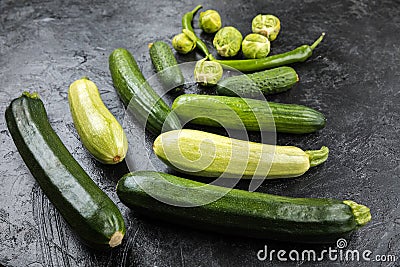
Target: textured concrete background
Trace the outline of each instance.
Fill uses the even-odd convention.
[[[92,159],[82,145],[73,126],[68,107],[67,90],[71,82],[85,75],[90,77],[98,86],[105,103],[118,120],[123,121],[124,108],[113,87],[108,69],[108,56],[117,46],[131,50],[147,78],[155,73],[149,59],[147,44],[158,39],[169,41],[180,29],[180,17],[197,4],[189,1],[16,1],[2,0],[0,4],[0,114],[3,114],[8,103],[26,89],[38,91],[44,101],[52,125],[67,147],[99,186],[118,204],[126,218],[128,230],[123,245],[109,252],[95,252],[82,245],[41,191],[18,154],[6,127],[4,116],[0,116],[0,264],[7,266],[260,266],[272,266],[278,262],[259,262],[255,254],[266,245],[271,249],[314,248],[320,250],[328,246],[305,246],[225,236],[188,229],[139,217],[121,204],[114,192],[117,179],[129,171],[125,165],[103,166]],[[202,1],[204,7],[220,11],[224,25],[234,25],[244,34],[250,33],[251,18],[262,12],[276,14],[282,21],[282,31],[272,46],[272,53],[279,53],[312,41],[324,31],[328,35],[309,61],[294,66],[300,77],[300,83],[290,91],[268,98],[275,101],[302,104],[318,109],[327,116],[327,127],[318,133],[300,136],[278,134],[277,143],[283,145],[295,145],[305,149],[315,149],[325,144],[332,150],[327,163],[311,170],[299,179],[265,182],[258,191],[291,196],[353,199],[370,207],[373,218],[369,224],[354,234],[348,242],[348,249],[371,250],[374,254],[394,254],[400,258],[400,157],[399,137],[400,133],[400,1],[294,1],[247,1],[241,4],[228,1],[209,1]],[[400,259],[390,263],[367,263],[366,266],[400,266]],[[178,57],[180,63],[200,58],[199,53]],[[328,262],[320,263],[296,262],[306,266],[327,266]],[[211,36],[201,35],[211,49]],[[345,263],[336,261],[328,264],[341,266]],[[359,266],[358,262],[349,262],[348,266]]]

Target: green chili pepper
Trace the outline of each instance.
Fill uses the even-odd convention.
[[[280,66],[282,66],[297,62],[302,62],[309,58],[312,54],[312,52],[315,48],[323,39],[325,33],[322,33],[320,37],[311,45],[303,45],[291,51],[284,53],[266,57],[265,58],[257,59],[233,60],[218,60],[211,58],[210,59],[228,67],[236,69],[243,72],[251,72],[258,71],[270,68],[274,68]]]
[[[197,5],[192,11],[185,13],[183,17],[182,18],[182,28],[185,29],[186,29],[194,33],[194,31],[192,25],[192,21],[194,16],[198,10],[202,8],[202,6],[201,5]],[[213,58],[208,49],[206,45],[201,39],[196,36],[197,37],[196,46],[198,48],[205,54],[205,56],[211,58],[209,59],[213,59]]]

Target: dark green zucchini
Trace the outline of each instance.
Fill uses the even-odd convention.
[[[126,49],[118,48],[113,51],[109,58],[109,66],[114,86],[123,102],[141,124],[145,125],[148,130],[155,134],[159,134],[163,130],[181,129],[179,120],[176,115],[170,112],[170,108],[154,90],[145,79],[132,55]]]
[[[151,59],[160,80],[166,90],[169,90],[174,88],[178,91],[185,81],[181,70],[171,49],[167,43],[161,41],[157,41],[150,44],[149,47],[149,51]]]
[[[283,92],[287,90],[297,83],[299,79],[297,73],[293,68],[284,66],[251,74],[245,74],[229,77],[219,82],[217,86],[217,94],[219,95],[236,96],[254,98],[259,98],[263,94],[273,94]]]
[[[70,226],[87,245],[96,248],[104,248],[116,246],[120,244],[125,233],[125,226],[123,218],[118,208],[112,201],[93,181],[72,156],[54,131],[49,123],[45,108],[42,102],[36,94],[25,93],[21,97],[14,99],[6,110],[5,116],[8,128],[22,158],[44,192]]]
[[[371,217],[369,208],[351,201],[344,201],[332,199],[300,198],[292,198],[235,189],[230,191],[224,187],[209,185],[163,173],[147,171],[141,171],[125,175],[117,184],[117,193],[121,201],[130,208],[151,217],[174,223],[211,231],[258,238],[273,239],[283,241],[324,243],[335,242],[338,238],[343,237],[370,221]]]
[[[259,131],[260,129],[266,131],[272,131],[276,129],[276,132],[301,134],[315,132],[325,126],[325,118],[323,114],[313,109],[301,105],[276,103],[260,100],[235,97],[205,95],[185,94],[176,98],[172,106],[173,111],[184,122],[190,122],[194,124],[226,128],[231,129],[241,130],[245,128],[249,131]]]

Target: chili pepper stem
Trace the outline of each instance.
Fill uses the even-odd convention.
[[[200,9],[202,8],[202,5],[199,5],[195,7],[190,13],[193,15]]]
[[[211,53],[207,55],[206,56],[205,58],[208,60],[213,61],[215,60],[215,59]]]
[[[318,45],[323,39],[325,35],[325,33],[322,33],[320,37],[310,46],[311,50],[314,50],[317,45],[318,47]]]
[[[308,150],[304,152],[309,156],[310,164],[310,166],[313,167],[321,164],[326,161],[328,157],[329,151],[328,147],[324,146],[322,146],[320,150]]]

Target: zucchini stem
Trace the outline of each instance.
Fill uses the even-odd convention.
[[[27,91],[24,91],[22,94],[22,96],[25,96],[29,98],[36,99],[40,99],[39,94],[36,92],[31,93]]]
[[[363,226],[371,220],[371,218],[370,209],[367,207],[350,200],[346,200],[342,202],[349,206],[351,206],[350,207],[355,218],[355,220],[358,226]]]
[[[117,246],[121,244],[122,242],[122,238],[123,240],[124,234],[122,232],[118,231],[114,233],[111,237],[109,242],[109,246],[112,248]]]
[[[322,146],[320,150],[308,150],[304,152],[309,156],[310,164],[311,167],[314,167],[321,164],[327,160],[329,154],[329,150],[328,147],[324,146]]]
[[[313,50],[314,50],[316,46],[320,45],[319,44],[323,39],[325,35],[325,33],[322,33],[320,37],[310,46],[312,51]]]

